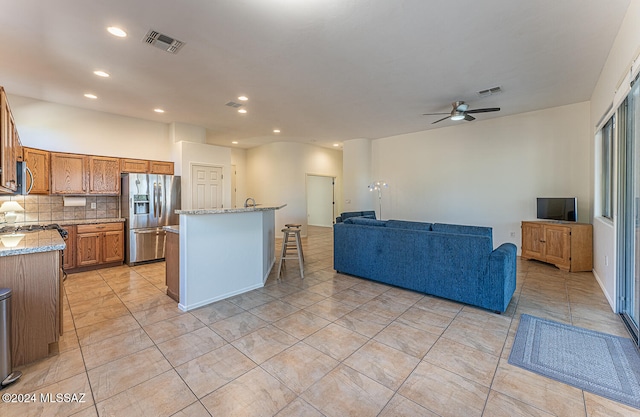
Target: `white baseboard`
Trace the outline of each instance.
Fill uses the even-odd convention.
[[[617,311],[617,307],[615,302],[608,293],[601,279],[597,273],[595,269],[593,269],[592,272],[594,276],[605,296],[613,312],[616,313]]]
[[[190,311],[197,308],[205,306],[214,302],[218,301],[238,295],[258,288],[262,288],[265,284],[261,283],[255,285],[243,288],[236,291],[231,292],[207,299],[194,304],[188,305],[179,304],[178,306],[181,311]]]

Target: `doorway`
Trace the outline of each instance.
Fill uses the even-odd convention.
[[[640,202],[640,84],[637,77],[632,86],[631,91],[620,107],[618,120],[619,172],[618,191],[619,195],[618,212],[618,282],[619,300],[618,311],[636,343],[640,346]]]
[[[335,194],[334,190],[335,184],[335,177],[314,175],[307,174],[307,224],[311,226],[332,227],[335,217]]]
[[[223,168],[219,166],[199,165],[194,164],[191,168],[191,181],[192,209],[212,209],[223,208],[222,192],[223,180]]]

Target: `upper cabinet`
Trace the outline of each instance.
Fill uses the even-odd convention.
[[[30,194],[49,194],[50,190],[50,152],[32,148],[24,147],[23,150],[24,161],[26,162],[28,168],[31,172],[31,176],[27,176],[27,189],[30,189]]]
[[[67,195],[90,194],[117,195],[120,191],[120,159],[116,158],[51,152],[51,194],[63,194]]]
[[[92,194],[99,194],[116,195],[120,193],[120,159],[116,158],[96,156],[89,156],[89,192]]]
[[[146,173],[155,174],[174,175],[174,163],[166,161],[158,161],[135,159],[121,159],[121,171],[124,173]]]
[[[149,173],[150,165],[150,161],[146,160],[134,159],[121,159],[121,172],[126,173]]]
[[[174,162],[154,161],[150,161],[150,174],[157,174],[174,175]]]
[[[7,193],[14,193],[17,189],[17,167],[16,162],[22,160],[22,149],[15,123],[7,99],[4,89],[0,86],[0,192]]]
[[[84,194],[88,194],[88,158],[84,155],[51,152],[51,194],[67,194],[71,195]]]

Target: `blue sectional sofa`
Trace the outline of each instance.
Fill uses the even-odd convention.
[[[492,228],[448,224],[415,222],[395,220],[384,221],[360,217],[352,217],[334,225],[334,269],[340,272],[476,306],[496,312],[505,312],[516,287],[516,246],[510,242],[493,249]]]
[[[349,218],[356,217],[363,217],[367,218],[376,219],[376,215],[375,211],[354,211],[352,212],[343,212],[340,216],[336,217],[336,223],[340,223]]]

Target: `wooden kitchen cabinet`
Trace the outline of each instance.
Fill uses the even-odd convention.
[[[78,228],[78,232],[76,235],[76,266],[80,267],[97,265],[101,262],[100,253],[100,241],[102,234],[99,232],[81,232]]]
[[[16,163],[22,160],[22,148],[15,123],[4,89],[0,86],[0,192],[7,193],[14,193],[17,189],[17,168]]]
[[[552,264],[562,270],[574,272],[581,271],[591,271],[593,267],[593,252],[592,225],[583,223],[534,221],[532,222],[522,222],[522,259],[533,259]]]
[[[75,225],[70,225],[66,226],[60,226],[69,233],[65,242],[66,246],[65,250],[63,250],[63,263],[62,265],[65,270],[69,270],[75,268],[75,255],[76,229]]]
[[[0,287],[12,289],[11,306],[11,351],[12,367],[17,367],[47,357],[52,349],[52,344],[58,342],[62,324],[63,307],[60,301],[61,278],[59,265],[60,255],[58,250],[20,255],[0,257]]]
[[[120,159],[116,158],[99,156],[89,156],[89,192],[92,194],[97,194],[116,195],[120,193]]]
[[[27,175],[27,182],[26,187],[27,191],[31,187],[30,194],[49,194],[50,188],[50,152],[38,149],[23,147],[23,156],[28,168],[31,172],[33,177],[33,187],[32,184],[31,177]]]
[[[124,235],[123,226],[120,222],[119,226],[119,230],[113,230],[105,231],[103,235],[102,259],[102,263],[121,262],[124,260]]]
[[[150,174],[155,174],[174,175],[174,162],[158,161],[150,161]]]
[[[89,163],[88,158],[84,155],[52,152],[50,155],[51,171],[51,194],[62,194],[75,195],[88,193],[88,175]]]
[[[57,153],[52,152],[50,156],[51,164],[51,194],[80,195],[92,194],[111,195],[118,195],[120,191],[120,162],[119,158],[85,155],[79,154]]]
[[[124,158],[126,159],[121,159],[121,172],[126,173],[148,173],[150,169],[150,161],[146,160],[134,159],[130,159]]]
[[[80,225],[76,225],[76,267],[85,267],[124,261],[124,229],[122,223],[100,223],[102,224]]]

